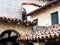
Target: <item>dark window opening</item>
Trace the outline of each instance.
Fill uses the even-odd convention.
[[[22,14],[22,18],[23,20],[27,20],[27,16],[24,14]]]
[[[36,25],[34,26],[38,25],[38,19],[36,19],[32,21],[36,21]]]
[[[58,24],[59,23],[58,16],[58,12],[55,12],[51,14],[52,25]]]
[[[27,20],[26,10],[23,8],[22,13],[22,18],[23,20]]]
[[[32,21],[36,21],[36,25],[32,26],[32,32],[33,32],[37,31],[38,19],[36,19]]]

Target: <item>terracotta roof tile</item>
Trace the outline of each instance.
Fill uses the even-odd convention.
[[[25,26],[31,25],[35,25],[36,23],[36,21],[31,21],[33,22],[29,21],[20,19],[14,18],[10,18],[4,17],[0,17],[0,20],[10,23],[22,24],[27,25]]]
[[[33,15],[34,14],[38,12],[48,8],[48,7],[52,7],[51,6],[56,4],[60,2],[60,0],[54,0],[41,7],[27,14],[27,16]]]
[[[48,28],[46,30],[43,26],[42,28],[43,28],[42,30],[40,26],[39,29],[40,27],[39,31],[32,32],[29,34],[24,35],[18,38],[17,40],[33,40],[40,39],[44,39],[55,38],[59,37],[60,33],[59,29],[60,31],[60,24],[52,26],[50,26],[46,27]],[[37,29],[38,29],[38,28],[37,27]]]
[[[31,5],[39,7],[40,7],[42,6],[31,2],[23,2],[22,5]]]

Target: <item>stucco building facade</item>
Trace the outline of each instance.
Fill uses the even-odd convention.
[[[59,26],[60,22],[60,1],[58,0],[52,0],[52,1],[43,6],[40,7],[36,10],[28,14],[26,14],[25,9],[22,13],[22,11],[20,12],[18,11],[22,8],[18,7],[21,5],[18,6],[19,3],[14,6],[12,5],[11,7],[10,4],[8,4],[9,6],[8,7],[10,8],[6,8],[8,9],[4,12],[6,13],[0,13],[0,14],[4,14],[2,15],[4,16],[1,15],[0,18],[0,45],[49,45],[50,42],[50,45],[58,45],[56,44],[60,45],[59,41],[60,43],[60,32],[57,30],[60,30],[60,24]],[[28,21],[27,18],[29,15],[31,20],[32,18],[32,21]],[[51,15],[55,15],[55,12],[57,16],[55,16],[55,18],[54,17],[54,16]],[[54,20],[55,19],[55,20],[58,19],[57,22],[56,20],[54,24]],[[8,12],[10,9],[11,8],[11,10],[8,14]],[[17,6],[16,9],[13,7]]]

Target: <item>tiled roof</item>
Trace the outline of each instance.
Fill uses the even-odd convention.
[[[22,5],[31,5],[39,7],[40,7],[42,6],[31,2],[23,2]]]
[[[23,24],[27,26],[29,25],[32,26],[30,25],[34,25],[38,22],[34,21],[31,21],[25,20],[14,18],[10,18],[4,17],[0,17],[0,20],[5,21],[7,24],[7,22],[10,23],[21,24]]]
[[[45,39],[47,39],[60,37],[60,24],[58,24],[54,26],[47,26],[49,27],[44,26],[46,27],[41,26],[37,28],[37,31],[29,33],[29,34],[24,35],[20,36],[17,40],[31,40],[42,39],[40,40]]]
[[[56,4],[60,2],[60,0],[54,0],[50,2],[39,8],[27,14],[27,16],[29,16],[38,12],[48,8],[48,7],[52,7],[51,6]]]

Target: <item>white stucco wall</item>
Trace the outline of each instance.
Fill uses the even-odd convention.
[[[0,16],[3,16],[13,18],[20,18],[21,16],[21,4],[20,0],[0,0]]]
[[[23,35],[27,33],[30,33],[32,31],[32,27],[30,26],[27,27],[27,26],[20,24],[16,24],[12,23],[14,24],[8,23],[1,22],[3,23],[1,23],[0,21],[0,34],[5,31],[9,29],[11,29],[17,32],[21,35]],[[14,34],[13,32],[12,34]],[[12,35],[11,34],[11,36],[12,36]]]
[[[46,2],[44,3],[42,1],[38,1],[38,0],[0,0],[0,16],[10,17],[9,18],[22,18],[21,14],[22,15],[22,12],[21,12],[22,11],[21,8],[23,7],[21,5],[22,2],[27,2],[30,1],[30,2],[33,2],[38,4],[41,5],[41,2],[43,6]],[[33,6],[33,7],[29,5],[29,6],[24,6],[25,9],[26,9],[27,12],[31,12],[33,9],[36,9],[37,7],[35,7]],[[30,7],[29,6],[30,6]]]
[[[58,4],[56,5],[55,5],[45,10],[35,14],[31,16],[32,19],[35,20],[33,19],[38,19],[38,25],[41,26],[47,26],[52,25],[51,22],[51,13],[53,13],[57,11],[58,11],[59,24],[60,24],[60,5]]]

